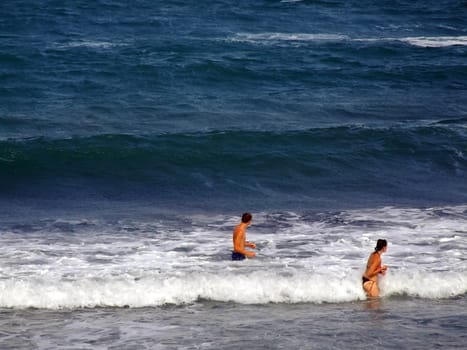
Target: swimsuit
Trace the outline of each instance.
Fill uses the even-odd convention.
[[[246,258],[245,255],[234,251],[232,251],[232,260],[244,260]]]
[[[367,282],[372,280],[369,279],[364,276],[362,276],[362,284],[366,283]]]

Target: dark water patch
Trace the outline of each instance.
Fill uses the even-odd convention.
[[[295,132],[248,132],[232,131],[197,134],[173,134],[139,137],[128,135],[105,135],[88,138],[8,140],[0,142],[0,166],[3,192],[12,195],[32,192],[43,196],[53,196],[50,185],[54,184],[54,193],[60,197],[68,193],[87,195],[94,193],[112,198],[125,198],[129,196],[164,196],[180,198],[208,198],[243,194],[283,199],[290,196],[304,199],[309,196],[323,195],[324,191],[331,193],[346,192],[374,193],[423,195],[446,193],[446,200],[456,191],[456,198],[463,198],[465,184],[461,179],[466,175],[467,163],[463,150],[467,147],[463,131],[436,127],[386,129],[348,128],[341,127]],[[427,190],[434,184],[442,184],[445,188]]]

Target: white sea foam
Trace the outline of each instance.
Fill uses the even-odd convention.
[[[74,48],[81,48],[102,49],[108,49],[121,46],[125,46],[128,44],[123,43],[119,43],[103,41],[85,40],[81,40],[79,41],[74,41],[63,44],[64,43],[56,43],[55,42],[54,47],[61,49]]]
[[[375,43],[386,42],[401,42],[420,47],[429,47],[436,48],[454,46],[467,46],[467,36],[434,36],[412,37],[377,37],[373,38],[363,37],[350,37],[346,35],[326,33],[292,33],[270,32],[268,33],[238,33],[228,40],[235,41],[268,44],[276,44],[282,42],[317,42],[321,41],[334,42],[371,42]]]
[[[358,274],[353,272],[344,277],[301,272],[287,276],[270,272],[249,272],[242,274],[230,271],[215,274],[203,273],[175,273],[170,275],[150,276],[136,280],[129,276],[109,276],[105,278],[83,278],[71,281],[57,281],[39,277],[19,280],[0,280],[0,305],[4,307],[25,308],[29,307],[54,309],[61,308],[96,307],[136,307],[159,306],[167,304],[189,304],[201,299],[225,302],[233,302],[247,304],[288,303],[338,303],[365,299]],[[404,271],[395,271],[381,280],[382,296],[403,295],[426,298],[449,298],[467,293],[467,281],[465,275],[458,273],[439,274]]]
[[[349,37],[345,35],[335,34],[324,34],[302,33],[291,33],[272,32],[268,33],[239,33],[228,39],[234,41],[246,42],[259,43],[266,43],[286,41],[302,41],[306,42],[313,41],[338,41],[349,40]]]
[[[415,46],[424,47],[431,47],[435,48],[439,47],[458,46],[467,46],[467,36],[441,36],[439,37],[410,37],[398,39],[399,40],[410,44]]]
[[[65,308],[109,306],[118,307],[128,306],[133,307],[156,306],[167,304],[188,304],[201,299],[248,304],[320,302],[336,302],[349,301],[364,298],[359,284],[338,280],[329,280],[320,276],[277,276],[271,273],[249,273],[245,274],[227,273],[220,274],[194,273],[174,274],[170,276],[154,276],[136,280],[128,278],[84,279],[73,281],[48,281],[41,279],[17,280],[0,281],[0,306],[5,307]]]
[[[406,295],[425,298],[438,299],[453,297],[465,294],[467,293],[467,277],[466,273],[438,272],[425,272],[418,270],[400,270],[390,274],[381,280],[381,287],[384,295]]]
[[[0,241],[0,307],[74,308],[103,306],[138,307],[193,303],[200,299],[249,304],[282,303],[337,303],[365,299],[361,286],[361,275],[367,259],[378,238],[386,238],[389,244],[387,253],[383,255],[383,262],[390,267],[386,276],[381,279],[382,296],[404,295],[426,298],[450,298],[467,293],[467,206],[423,209],[389,208],[344,211],[335,213],[257,213],[247,235],[258,244],[258,259],[236,262],[230,261],[231,231],[239,218],[225,215],[209,216],[202,215],[162,218],[152,221],[123,220],[119,221],[57,220],[43,221],[28,225],[2,225]]]

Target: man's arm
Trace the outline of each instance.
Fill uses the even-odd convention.
[[[256,244],[252,242],[246,241],[245,244],[247,246],[254,249],[256,248]]]

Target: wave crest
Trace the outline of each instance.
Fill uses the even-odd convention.
[[[264,272],[258,272],[241,275],[229,273],[220,275],[203,273],[193,273],[181,276],[177,275],[162,277],[148,277],[140,279],[128,278],[117,278],[53,282],[39,279],[21,280],[4,280],[0,282],[0,307],[17,308],[40,308],[49,309],[95,307],[154,307],[170,304],[180,305],[194,303],[200,300],[246,304],[291,303],[338,303],[364,300],[365,296],[361,287],[359,275],[353,273],[343,278],[312,274],[301,273],[285,276]],[[382,280],[382,296],[403,295],[433,299],[449,298],[464,295],[467,291],[467,280],[459,273],[443,274],[425,274],[421,273],[407,274],[398,270]]]

